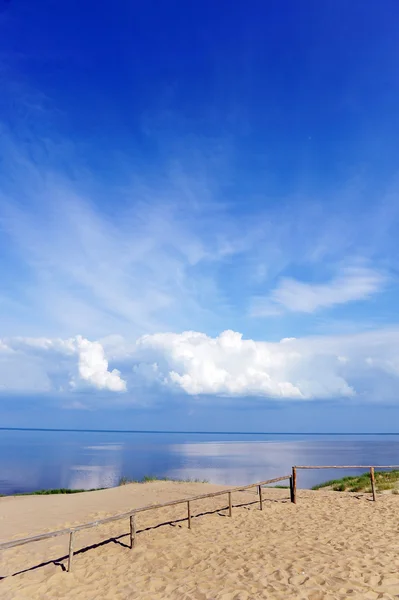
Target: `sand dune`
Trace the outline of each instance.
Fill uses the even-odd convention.
[[[233,504],[254,503],[234,508],[232,519],[227,516],[225,497],[198,501],[193,506],[193,515],[203,513],[193,520],[191,531],[187,527],[185,505],[138,514],[138,533],[136,549],[128,549],[128,523],[124,521],[81,532],[77,536],[76,549],[92,548],[76,553],[73,573],[63,572],[68,541],[63,537],[4,551],[0,558],[0,576],[25,571],[0,581],[0,597],[4,600],[24,599],[125,600],[216,600],[283,599],[308,600],[353,598],[366,600],[399,598],[399,496],[379,495],[377,503],[370,502],[369,496],[332,492],[299,491],[297,506],[288,502],[288,490],[266,489],[264,493],[264,510],[260,512],[254,491],[234,493]],[[71,496],[37,496],[0,499],[1,539],[6,540],[70,526],[149,504],[207,492],[224,488],[207,484],[182,484],[167,482],[154,482]]]

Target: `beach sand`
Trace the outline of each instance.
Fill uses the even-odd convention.
[[[260,511],[255,490],[233,493],[233,505],[233,518],[228,517],[226,496],[194,502],[192,508],[193,519],[191,531],[187,526],[185,505],[145,512],[137,516],[137,546],[129,550],[128,519],[76,534],[73,572],[65,573],[68,535],[4,551],[0,555],[0,577],[21,572],[0,582],[1,600],[28,599],[119,600],[206,600],[293,599],[297,600],[348,599],[370,600],[399,598],[399,495],[380,495],[376,503],[371,502],[369,495],[332,492],[299,490],[297,506],[288,501],[288,490],[264,489],[263,511]],[[133,484],[109,490],[64,496],[33,496],[0,498],[0,524],[2,541],[25,537],[98,519],[136,507],[219,490],[222,486],[192,483],[154,482],[143,484]]]

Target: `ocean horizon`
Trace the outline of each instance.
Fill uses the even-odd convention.
[[[57,428],[45,427],[47,428],[34,427],[30,428],[26,427],[0,427],[0,431],[48,431],[71,432],[128,433],[161,433],[184,434],[215,435],[215,434],[230,435],[292,435],[315,436],[319,435],[332,436],[394,436],[399,435],[399,432],[309,432],[286,432],[256,431],[251,432],[245,431],[206,431],[200,430],[196,431],[182,430],[166,430],[122,429],[107,429],[67,428]]]

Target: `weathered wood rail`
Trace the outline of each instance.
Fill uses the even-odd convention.
[[[129,511],[77,526],[33,536],[0,543],[0,551],[5,550],[27,544],[65,535],[69,535],[68,565],[67,569],[68,573],[72,570],[75,547],[75,536],[77,532],[124,519],[129,519],[130,531],[130,549],[134,548],[137,542],[136,514],[186,503],[187,509],[187,526],[191,530],[193,517],[191,511],[192,502],[204,499],[220,496],[227,494],[228,498],[228,516],[232,518],[232,494],[256,487],[259,499],[259,509],[263,511],[263,499],[262,490],[264,486],[289,479],[290,499],[295,505],[297,501],[297,470],[324,469],[365,469],[370,471],[370,478],[373,500],[376,501],[375,477],[375,469],[399,469],[399,465],[380,465],[376,466],[354,465],[321,465],[305,466],[292,466],[292,474],[246,485],[209,493],[152,505],[148,505],[136,508]]]
[[[177,500],[135,508],[127,512],[115,515],[74,527],[46,533],[26,538],[18,539],[0,543],[0,550],[5,550],[27,544],[65,535],[69,535],[68,565],[67,572],[72,570],[75,545],[75,534],[80,531],[116,521],[125,519],[129,519],[130,531],[130,548],[133,549],[136,544],[136,537],[137,533],[136,524],[136,514],[147,511],[183,504],[187,504],[187,516],[188,528],[191,529],[192,524],[191,503],[200,500],[224,495],[228,494],[228,515],[232,518],[232,493],[246,490],[252,488],[258,488],[259,500],[259,509],[263,510],[262,486],[275,483],[286,480],[290,481],[290,497],[293,502],[293,489],[292,478],[289,474],[281,477],[271,479],[247,485],[199,495]]]
[[[297,470],[324,469],[362,469],[370,471],[370,479],[373,501],[376,501],[375,476],[375,469],[399,469],[399,465],[380,465],[376,466],[364,465],[321,465],[305,466],[292,466],[291,487],[291,501],[296,504],[297,496]]]

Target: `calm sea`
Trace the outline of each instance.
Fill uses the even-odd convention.
[[[140,479],[146,475],[184,479],[191,478],[205,479],[214,483],[237,485],[254,482],[290,473],[292,465],[364,464],[383,465],[399,463],[399,435],[253,434],[222,434],[151,432],[50,431],[1,429],[0,434],[0,493],[6,494],[61,487],[76,489],[116,486],[121,477]],[[327,479],[352,473],[346,471],[300,471],[298,485],[305,488]]]

